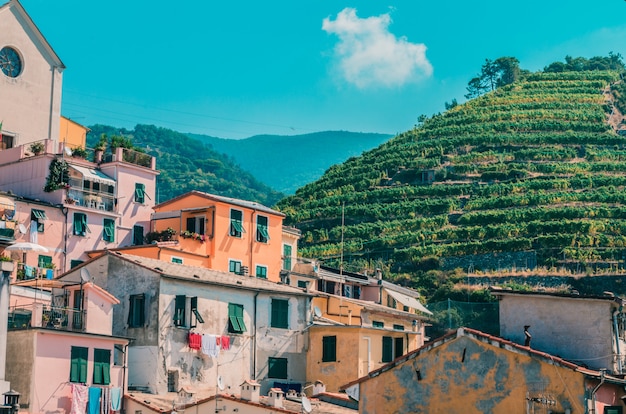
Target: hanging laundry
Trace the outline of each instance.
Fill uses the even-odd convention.
[[[103,388],[102,391],[101,401],[100,408],[100,414],[109,414],[110,412],[110,388]]]
[[[115,411],[119,411],[121,407],[122,390],[118,387],[113,387],[115,388],[111,388],[110,396],[111,398],[111,410]]]
[[[201,349],[202,337],[202,335],[195,333],[190,332],[188,335],[188,345],[190,349],[193,349],[197,350]]]
[[[33,277],[33,267],[28,265],[25,265],[24,268],[25,276],[28,280],[29,279]]]
[[[230,337],[228,336],[221,336],[220,342],[221,344],[221,349],[226,351],[230,349]]]
[[[72,384],[71,387],[72,397],[72,401],[70,414],[86,414],[86,410],[88,399],[89,387],[79,384]]]
[[[217,358],[219,354],[219,350],[217,347],[216,335],[204,334],[202,336],[202,352],[210,357]]]
[[[100,404],[101,388],[97,387],[90,387],[88,395],[89,395],[88,407],[87,414],[99,414],[100,408]]]

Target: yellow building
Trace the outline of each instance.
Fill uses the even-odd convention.
[[[478,413],[591,413],[621,413],[623,405],[621,399],[625,394],[626,380],[582,367],[557,357],[468,328],[461,328],[342,387],[353,398],[359,402],[359,413]]]
[[[307,352],[307,383],[323,382],[328,392],[336,392],[342,384],[363,376],[372,371],[422,346],[424,342],[425,324],[425,317],[412,313],[394,310],[374,303],[321,293],[312,300],[315,323],[309,329],[309,348]]]
[[[61,115],[60,120],[59,142],[64,144],[64,146],[70,150],[77,148],[85,148],[86,144],[86,136],[90,129],[71,120]]]

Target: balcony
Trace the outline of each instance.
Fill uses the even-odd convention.
[[[29,305],[9,307],[8,326],[8,330],[13,330],[35,328],[44,328],[67,331],[80,332],[84,332],[85,311],[66,307],[55,307],[42,303],[33,303]]]
[[[56,270],[54,269],[41,267],[29,266],[23,263],[18,263],[17,268],[17,280],[22,281],[40,279],[53,279],[56,275]]]
[[[114,211],[115,205],[115,199],[112,194],[104,193],[99,193],[80,189],[80,186],[72,186],[72,180],[70,180],[70,187],[68,190],[68,196],[64,203],[110,212]]]

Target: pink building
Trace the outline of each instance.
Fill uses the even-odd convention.
[[[125,356],[128,339],[112,336],[113,306],[120,303],[117,299],[93,283],[66,284],[49,281],[52,291],[51,302],[47,304],[35,299],[29,305],[22,300],[19,305],[10,307],[7,341],[7,351],[6,378],[14,389],[20,391],[20,408],[33,413],[68,413],[77,400],[71,393],[76,386],[94,388],[88,392],[94,404],[94,392],[101,397],[123,396],[126,386]]]

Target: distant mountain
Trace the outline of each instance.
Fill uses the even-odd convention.
[[[138,125],[132,130],[103,125],[91,125],[87,140],[87,146],[93,148],[98,141],[101,134],[123,136],[130,139],[133,145],[152,155],[157,157],[157,168],[160,172],[157,181],[157,204],[192,190],[197,190],[219,195],[255,201],[271,207],[284,196],[261,182],[237,165],[235,161],[197,140],[175,131],[150,125]]]
[[[328,131],[322,132],[290,136],[266,135],[260,135],[241,140],[223,139],[204,135],[190,134],[186,135],[208,144],[216,151],[226,154],[262,182],[286,194],[293,194],[299,188],[320,178],[332,165],[343,162],[352,157],[361,155],[365,151],[372,149],[389,140],[391,135],[372,133],[361,133],[342,131]]]

